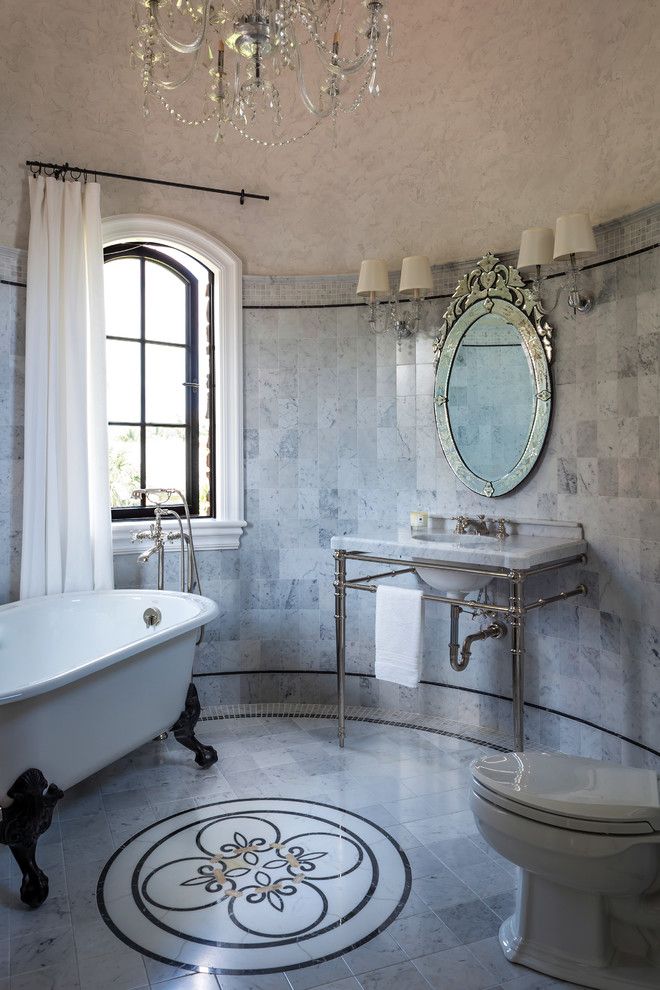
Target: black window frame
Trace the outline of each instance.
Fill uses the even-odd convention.
[[[118,334],[106,334],[106,339],[136,342],[140,347],[140,422],[108,420],[108,426],[124,426],[138,429],[140,433],[140,488],[146,488],[146,430],[151,427],[185,428],[186,478],[186,495],[191,516],[195,518],[209,518],[199,516],[199,396],[202,385],[199,381],[199,280],[184,266],[149,241],[110,245],[104,249],[104,263],[121,258],[137,258],[140,262],[140,337],[125,337]],[[186,353],[185,370],[185,424],[146,421],[146,347],[147,343],[184,349]],[[159,264],[179,277],[185,286],[185,343],[181,344],[146,336],[146,314],[145,269],[147,261]],[[209,436],[210,516],[214,516],[215,482],[215,387],[214,376],[213,273],[207,269],[209,290],[207,326],[209,365],[208,396],[209,404]],[[141,505],[111,507],[112,521],[150,519],[154,517],[155,507],[147,504],[145,496],[141,496]],[[183,505],[168,502],[168,507],[183,516]]]

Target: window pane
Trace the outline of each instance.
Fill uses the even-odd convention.
[[[184,386],[186,367],[186,352],[184,348],[163,345],[147,344],[146,349],[146,422],[177,423],[186,424],[185,408],[186,390]]]
[[[141,359],[140,342],[107,340],[107,386],[108,420],[117,422],[139,422],[141,418],[141,376],[140,371]]]
[[[146,431],[146,475],[147,487],[176,488],[186,494],[186,453],[185,428],[149,427]]]
[[[139,505],[139,500],[131,498],[131,492],[140,486],[140,427],[131,427],[109,426],[109,466],[111,497],[111,503],[112,507]]]
[[[178,275],[156,262],[146,261],[145,267],[145,331],[147,339],[186,344],[186,285]]]
[[[104,266],[104,285],[106,332],[109,335],[140,338],[140,260],[135,258],[109,260]]]

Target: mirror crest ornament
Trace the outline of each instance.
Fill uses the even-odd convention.
[[[435,388],[435,411],[437,428],[443,451],[456,476],[471,490],[487,497],[507,494],[520,484],[529,474],[538,459],[546,437],[551,414],[552,388],[549,365],[552,359],[552,331],[537,295],[522,279],[518,270],[489,253],[483,257],[476,268],[462,277],[454,293],[433,348],[436,361]]]

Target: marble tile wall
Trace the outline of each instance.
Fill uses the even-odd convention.
[[[308,306],[315,294],[301,291],[296,305],[245,309],[245,464],[247,529],[240,550],[199,554],[204,590],[219,601],[222,610],[200,649],[196,668],[203,701],[208,703],[288,700],[329,701],[335,692],[331,536],[339,532],[371,533],[406,520],[410,508],[427,508],[444,513],[490,511],[507,516],[582,520],[592,549],[585,572],[537,583],[530,593],[562,588],[583,577],[590,595],[534,614],[529,620],[527,695],[530,740],[572,751],[633,759],[625,741],[599,733],[589,722],[660,751],[660,515],[659,366],[660,356],[660,249],[594,269],[585,277],[598,301],[591,314],[573,317],[562,299],[549,318],[556,329],[555,408],[548,441],[537,471],[518,491],[492,505],[466,490],[453,476],[438,445],[433,420],[433,330],[446,303],[437,300],[427,332],[399,349],[391,338],[369,335],[362,308],[343,305]],[[424,681],[415,691],[373,680],[373,596],[353,592],[348,617],[349,701],[388,708],[438,712],[507,731],[510,713],[509,682],[508,643],[478,645],[468,671],[457,675],[448,666],[446,609],[430,604],[426,615]],[[0,601],[17,597],[22,466],[23,288],[0,283]],[[137,566],[134,557],[118,557],[118,585],[154,584],[154,572]],[[633,244],[624,222],[607,234],[613,244]],[[173,584],[177,561],[168,555],[168,573]],[[642,218],[650,231],[660,212]],[[540,709],[576,716],[583,724]],[[547,283],[552,302],[557,280]]]

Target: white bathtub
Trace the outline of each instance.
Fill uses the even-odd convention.
[[[168,591],[114,591],[97,593],[56,595],[0,606],[0,805],[8,805],[7,790],[21,773],[32,766],[42,771],[47,780],[65,790],[174,725],[182,710],[192,672],[195,643],[199,628],[219,614],[217,604],[204,597]],[[142,615],[147,608],[158,608],[163,615],[160,624],[147,628]]]

